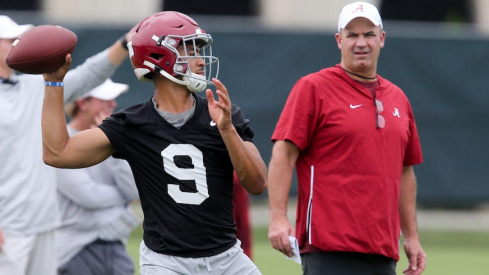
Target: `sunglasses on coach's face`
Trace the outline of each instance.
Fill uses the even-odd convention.
[[[376,94],[374,92],[374,101],[373,103],[376,108],[376,127],[377,129],[386,127],[385,126],[385,119],[380,113],[384,110],[382,102],[380,101],[376,98]]]

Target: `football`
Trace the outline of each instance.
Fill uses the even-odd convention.
[[[17,71],[28,74],[39,74],[52,72],[59,68],[65,62],[65,58],[68,53],[72,53],[77,43],[77,36],[71,31],[63,27],[52,25],[40,25],[31,29],[14,41],[6,60],[7,65],[11,68]]]

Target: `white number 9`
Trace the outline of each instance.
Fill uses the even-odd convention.
[[[168,184],[168,194],[178,203],[198,205],[200,204],[209,197],[206,175],[206,168],[204,167],[203,156],[202,152],[197,148],[190,144],[171,144],[161,152],[163,159],[164,170],[172,176],[180,180],[194,180],[196,185],[197,192],[193,193],[187,192],[182,192],[179,185],[173,184]],[[190,156],[194,168],[180,168],[176,166],[174,159],[175,156],[183,156],[181,155]]]

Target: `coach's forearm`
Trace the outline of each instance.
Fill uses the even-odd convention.
[[[109,59],[113,65],[119,66],[125,59],[128,55],[128,50],[124,47],[122,45],[123,41],[117,40],[109,49]]]
[[[401,225],[402,234],[406,238],[414,238],[418,239],[417,223],[416,208],[416,194],[417,186],[414,171],[412,166],[408,166],[403,168],[400,187],[399,210]]]
[[[300,151],[297,147],[291,143],[286,141],[279,141],[281,140],[275,142],[272,151],[272,157],[269,164],[268,179],[268,190],[270,213],[270,219],[273,220],[276,218],[280,219],[286,217],[287,217],[287,210],[288,198],[291,186],[294,166]]]

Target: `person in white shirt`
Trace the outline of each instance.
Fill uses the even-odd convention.
[[[42,158],[41,112],[44,94],[44,80],[42,75],[18,74],[6,64],[6,59],[14,41],[34,25],[19,25],[6,15],[0,15],[0,172],[0,274],[19,275],[52,275],[56,274],[55,230],[59,224],[56,201],[55,169],[45,164]],[[64,80],[65,86],[64,102],[75,99],[102,83],[115,72],[117,68],[128,55],[127,45],[128,33],[107,49],[86,60],[83,64],[70,71]]]
[[[58,274],[83,275],[97,274],[116,275],[134,275],[134,265],[126,250],[125,244],[130,233],[140,221],[128,205],[139,197],[130,167],[126,161],[110,157],[104,161],[91,167],[80,169],[57,169],[58,197],[61,216],[61,225],[57,232],[57,246]],[[109,79],[83,96],[65,106],[65,113],[72,118],[67,128],[70,135],[95,127],[113,112],[116,106],[115,98],[129,89],[128,85],[113,82]]]

